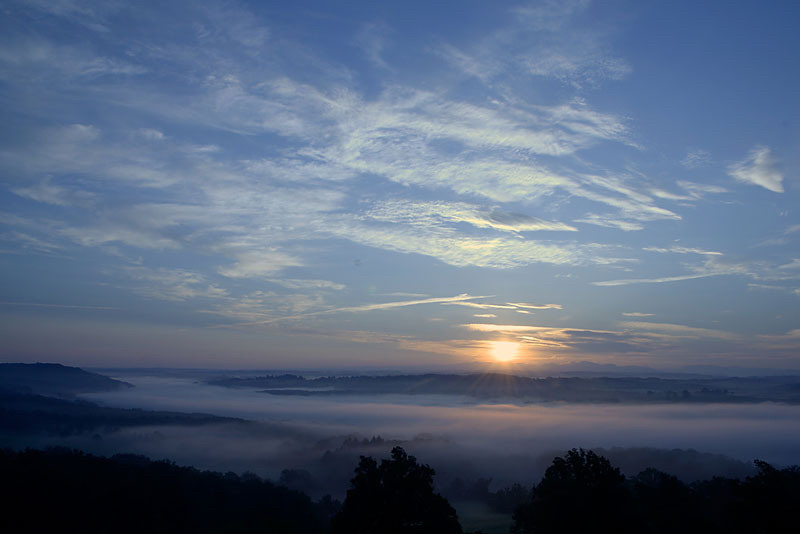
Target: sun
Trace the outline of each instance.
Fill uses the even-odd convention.
[[[513,361],[517,358],[517,354],[520,344],[516,342],[508,341],[494,341],[489,342],[490,350],[490,354],[495,361],[505,363]]]

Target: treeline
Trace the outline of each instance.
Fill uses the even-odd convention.
[[[670,474],[649,467],[633,477],[626,477],[608,459],[591,451],[573,449],[564,456],[555,458],[540,482],[531,487],[515,484],[494,492],[489,489],[490,479],[481,478],[470,481],[455,479],[442,492],[451,499],[483,502],[493,512],[513,513],[514,524],[511,530],[516,534],[543,534],[564,532],[662,534],[679,532],[690,533],[765,533],[800,532],[800,518],[797,514],[797,498],[800,494],[800,469],[796,466],[778,469],[763,461],[755,461],[756,474],[741,479],[716,477],[687,484]]]
[[[758,473],[743,480],[718,477],[686,485],[674,476],[650,468],[628,479],[605,458],[590,451],[572,449],[565,456],[555,459],[540,482],[532,488],[530,500],[516,508],[512,532],[516,534],[540,534],[570,532],[615,533],[673,533],[677,532],[728,533],[787,533],[800,531],[797,513],[797,497],[800,493],[800,468],[795,466],[779,470],[762,461],[755,461]]]
[[[14,452],[0,449],[0,472],[1,532],[128,533],[140,532],[321,533],[341,534],[402,533],[458,534],[463,532],[458,516],[448,500],[434,490],[434,468],[418,462],[400,447],[393,447],[390,458],[378,462],[369,456],[361,456],[343,504],[327,496],[314,503],[308,496],[250,474],[214,473],[134,455],[118,455],[107,458],[62,449]],[[575,448],[553,462],[541,480],[530,488],[517,484],[491,493],[488,478],[470,484],[457,483],[446,492],[457,498],[482,499],[495,511],[513,514],[512,534],[585,533],[779,533],[800,531],[796,504],[800,489],[800,467],[778,469],[756,460],[757,474],[743,479],[717,478],[685,484],[672,475],[650,468],[633,477],[626,477],[602,455]]]
[[[18,452],[0,450],[0,500],[3,510],[0,514],[0,532],[15,533],[219,533],[323,533],[337,505],[328,498],[314,504],[305,494],[281,487],[252,474],[202,472],[190,467],[182,467],[166,461],[152,461],[139,455],[121,455],[105,458],[74,451],[53,449],[46,451],[29,450]]]

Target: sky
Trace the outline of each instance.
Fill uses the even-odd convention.
[[[57,0],[6,0],[0,6],[0,358],[6,361],[52,361],[76,365],[254,368],[468,368],[527,370],[582,361],[661,368],[713,365],[800,369],[800,68],[800,5],[793,2],[643,2],[635,1],[433,2],[148,2]]]

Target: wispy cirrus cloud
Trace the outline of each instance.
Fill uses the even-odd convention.
[[[625,231],[637,231],[645,228],[642,223],[629,221],[620,219],[615,215],[602,215],[590,213],[578,219],[575,219],[574,222],[580,222],[588,224],[610,228],[614,228]]]
[[[763,146],[757,146],[749,152],[746,158],[728,167],[728,173],[736,180],[740,182],[758,185],[764,188],[777,193],[783,193],[784,189],[782,184],[783,178],[783,174],[778,170],[775,159],[770,148]]]
[[[376,202],[364,216],[375,221],[406,224],[413,226],[441,226],[448,224],[466,223],[478,228],[485,228],[513,232],[548,231],[577,231],[574,227],[559,222],[549,221],[528,215],[503,212],[498,209],[485,209],[480,206],[457,202],[427,202],[393,200]]]
[[[663,335],[672,338],[707,338],[727,340],[733,340],[740,339],[741,335],[721,330],[693,327],[679,324],[636,321],[623,321],[619,325],[624,328],[647,333],[647,335]]]
[[[465,293],[451,297],[434,297],[422,299],[385,302],[332,308],[295,315],[276,317],[264,320],[245,323],[239,323],[233,326],[247,326],[264,325],[286,320],[294,320],[316,316],[337,314],[342,313],[357,313],[375,311],[387,310],[412,306],[432,304],[446,304],[456,302],[487,298],[486,296],[473,296]]]
[[[114,132],[105,132],[96,125],[76,123],[67,125],[47,127],[40,131],[27,144],[12,151],[0,151],[8,167],[26,175],[42,176],[51,193],[39,189],[37,196],[46,202],[45,198],[53,200],[54,188],[59,188],[58,198],[62,198],[77,185],[67,180],[70,175],[77,175],[101,183],[119,181],[137,188],[166,188],[178,183],[186,168],[182,165],[176,165],[176,159],[170,150],[175,150],[175,145],[165,145],[156,141],[144,139],[132,144],[126,136],[116,136]],[[30,197],[37,189],[18,187],[14,188]],[[78,190],[77,195],[88,195],[92,193]],[[190,163],[185,158],[181,163]]]
[[[105,225],[101,223],[90,227],[64,227],[59,229],[58,233],[75,243],[85,247],[98,247],[121,244],[138,248],[162,250],[167,249],[177,249],[182,246],[177,240],[146,228],[136,227],[135,225],[117,224],[112,223]]]
[[[711,184],[699,183],[683,180],[679,180],[676,184],[689,193],[694,199],[699,199],[708,194],[719,194],[728,193],[729,190],[720,186]]]
[[[778,246],[787,244],[792,239],[791,235],[800,231],[800,225],[792,225],[787,228],[776,237],[770,237],[754,245],[758,247],[765,246]]]
[[[523,309],[542,310],[553,309],[560,310],[564,308],[558,304],[539,304],[515,302],[510,302],[502,304],[483,303],[479,302],[464,301],[462,302],[455,302],[451,305],[455,305],[483,309],[494,309],[517,310]]]
[[[624,279],[592,282],[593,285],[600,286],[618,286],[638,284],[664,283],[695,279],[726,274],[724,273],[698,273],[696,274],[692,274],[676,276],[652,278],[632,279]]]
[[[793,258],[789,263],[783,264],[778,266],[777,269],[786,269],[784,270],[793,269],[800,269],[800,258]]]
[[[511,310],[515,309],[515,306],[508,304],[496,304],[473,302],[459,302],[451,304],[455,305],[480,309],[502,309]]]
[[[708,167],[712,164],[711,155],[709,152],[701,149],[695,149],[687,152],[686,157],[680,162],[683,166],[689,169],[694,169]]]
[[[512,23],[501,30],[486,35],[467,46],[459,48],[449,44],[442,45],[437,51],[454,66],[467,75],[476,77],[490,84],[512,72],[550,79],[579,88],[596,86],[608,80],[619,80],[625,78],[632,70],[631,66],[624,60],[611,54],[606,43],[607,36],[606,32],[576,31],[573,27],[574,18],[584,12],[590,2],[584,1],[568,1],[555,3],[525,4],[511,8]]]
[[[510,302],[509,305],[519,308],[539,310],[554,309],[559,310],[563,309],[562,305],[558,304],[539,304],[519,302]]]
[[[608,330],[577,328],[562,328],[535,326],[529,325],[473,323],[460,325],[468,330],[485,334],[501,334],[505,336],[512,336],[523,344],[555,350],[605,352],[615,353],[624,352],[645,352],[653,347],[653,342],[636,333]]]
[[[77,305],[60,304],[33,302],[0,302],[0,305],[7,306],[41,307],[44,308],[71,309],[100,310],[121,310],[117,307],[101,306]]]
[[[41,0],[25,0],[23,3],[49,14],[66,18],[73,22],[83,25],[94,31],[104,33],[110,31],[108,17],[119,12],[122,7],[113,2],[96,5],[92,3],[76,0],[57,0],[53,1]]]
[[[769,334],[758,335],[759,349],[771,352],[774,358],[779,359],[787,363],[793,360],[796,355],[798,343],[800,343],[800,329],[793,329],[783,333]],[[795,294],[800,295],[800,289],[798,289]]]
[[[222,275],[229,278],[242,278],[267,277],[272,276],[289,267],[298,267],[303,265],[302,260],[285,252],[273,248],[265,250],[249,250],[239,253],[233,253],[237,260],[233,265],[218,269],[218,272]]]
[[[712,256],[719,256],[724,255],[720,252],[703,250],[698,248],[678,246],[672,246],[668,248],[658,247],[654,247],[644,247],[643,250],[650,252],[665,253],[688,254],[694,254]]]
[[[196,310],[201,313],[223,317],[247,324],[263,321],[270,322],[275,322],[281,318],[295,316],[315,310],[323,309],[329,306],[322,292],[307,289],[289,293],[259,290],[244,293],[214,302],[211,306]]]
[[[523,325],[493,324],[481,323],[472,323],[462,325],[463,327],[474,331],[496,333],[517,333],[532,332],[549,331],[554,329],[546,327]]]
[[[688,202],[693,201],[697,199],[697,197],[692,195],[682,194],[673,193],[662,189],[653,188],[649,191],[653,196],[662,199],[679,202]]]
[[[84,148],[83,162],[66,167],[104,184],[111,180],[119,180],[117,187],[135,188],[134,183],[170,190],[178,186],[194,190],[193,203],[179,202],[143,203],[115,211],[111,221],[105,220],[101,228],[67,228],[62,232],[86,247],[118,242],[137,247],[176,248],[187,242],[176,238],[176,228],[187,237],[214,234],[240,235],[239,241],[249,243],[250,250],[226,246],[238,263],[219,267],[221,272],[240,278],[277,272],[279,266],[300,266],[302,259],[256,262],[256,256],[264,254],[263,248],[273,248],[290,239],[335,236],[381,248],[429,255],[451,264],[508,268],[533,262],[580,263],[590,251],[573,245],[484,236],[466,235],[455,226],[464,222],[476,228],[515,233],[539,230],[575,230],[570,226],[527,215],[508,213],[495,209],[485,210],[466,203],[382,202],[369,209],[366,221],[335,214],[345,197],[341,192],[292,182],[293,174],[283,175],[274,163],[267,169],[214,160],[215,154],[178,146],[163,135],[146,135],[146,142],[158,142],[159,149],[140,158],[141,148],[133,145],[127,153],[115,140],[109,145],[101,131],[94,126],[76,125],[58,133],[60,141],[50,147],[56,152],[45,154],[37,165],[51,161],[54,169],[63,161],[73,161]],[[200,182],[188,181],[185,170],[171,175],[162,170],[169,164],[158,159],[178,147],[177,156],[190,166],[193,175],[204,177]],[[288,186],[274,186],[275,178],[282,180],[289,177]],[[391,227],[376,226],[368,221],[392,223]],[[423,228],[430,238],[421,239],[419,228]],[[110,176],[104,172],[105,167],[117,169]],[[99,198],[98,209],[102,209],[104,199]],[[253,222],[261,228],[254,233]],[[266,174],[268,181],[258,180]]]
[[[384,51],[390,44],[389,36],[393,33],[391,27],[384,23],[372,22],[363,25],[361,29],[355,37],[355,44],[361,48],[369,61],[379,68],[391,70],[391,68],[382,56]]]
[[[327,289],[339,291],[345,289],[346,285],[326,280],[310,279],[268,279],[268,281],[290,289]]]
[[[576,196],[620,210],[624,216],[640,221],[679,217],[617,178],[555,171],[530,156],[568,156],[601,142],[630,143],[624,118],[594,110],[581,98],[546,106],[514,101],[478,103],[398,84],[384,86],[374,97],[367,98],[341,80],[328,86],[296,81],[271,63],[233,54],[232,44],[249,49],[271,38],[271,30],[239,9],[211,16],[198,10],[201,21],[193,27],[198,50],[176,49],[168,42],[141,51],[141,57],[167,57],[177,66],[203,73],[203,83],[195,87],[193,98],[176,100],[159,85],[140,92],[134,80],[130,86],[112,85],[101,79],[94,84],[96,101],[119,101],[159,118],[250,135],[275,133],[292,147],[276,157],[233,161],[223,150],[198,144],[178,146],[162,128],[138,128],[136,144],[93,125],[77,124],[50,132],[51,140],[28,153],[18,164],[33,173],[77,173],[100,182],[116,181],[134,189],[191,190],[193,203],[182,206],[173,201],[132,207],[135,223],[163,236],[150,239],[162,247],[186,242],[175,237],[176,228],[186,237],[253,233],[251,219],[262,229],[247,250],[229,248],[227,254],[236,263],[219,266],[218,271],[236,278],[267,275],[286,267],[307,264],[305,259],[258,262],[255,257],[292,239],[338,237],[376,248],[429,255],[451,265],[508,268],[534,263],[577,264],[593,261],[596,250],[567,243],[523,241],[501,237],[471,235],[458,225],[513,234],[537,231],[576,231],[574,226],[530,214],[501,209],[506,202],[531,202],[557,193]],[[346,190],[324,191],[318,186],[324,182],[346,183],[366,175],[431,191],[444,189],[501,204],[483,208],[464,202],[376,202],[365,212],[365,219],[354,221],[336,212],[348,196]],[[118,241],[138,247],[146,241],[127,238],[121,228],[113,238],[80,239],[86,245]],[[332,199],[313,214],[287,207],[315,198]],[[214,49],[213,62],[199,61],[203,48]],[[420,239],[410,230],[430,225],[426,239]],[[642,225],[628,222],[608,225],[628,230]],[[230,52],[228,73],[220,72],[221,60]],[[523,10],[516,15],[526,20],[543,17]],[[204,216],[219,213],[217,228]],[[307,189],[281,188],[277,184],[304,185]],[[25,194],[34,195],[32,188],[17,188]],[[159,216],[145,218],[146,211]]]
[[[586,175],[581,178],[584,185],[570,186],[565,188],[577,196],[618,209],[621,217],[642,222],[662,220],[681,220],[680,215],[668,209],[657,206],[652,198],[645,193],[636,191],[630,187],[621,179],[594,175]],[[590,216],[584,221],[601,220]],[[606,224],[606,226],[615,226],[624,229],[621,225]]]
[[[171,269],[162,267],[154,268],[131,265],[111,273],[106,270],[106,274],[116,276],[119,272],[127,279],[137,284],[128,287],[135,293],[151,298],[175,301],[184,301],[196,299],[223,299],[228,298],[229,294],[227,290],[209,281],[204,275],[197,272],[183,269]]]
[[[40,182],[33,185],[22,187],[12,188],[11,191],[18,196],[39,202],[59,206],[68,206],[76,204],[84,204],[91,201],[95,194],[88,191],[75,191],[53,183],[51,179],[45,178]]]
[[[746,262],[726,261],[721,254],[708,254],[706,250],[698,252],[706,258],[701,264],[684,264],[684,268],[688,268],[691,272],[682,275],[661,277],[624,279],[592,282],[593,285],[602,286],[617,286],[648,283],[663,283],[702,278],[713,276],[723,276],[727,275],[747,277],[756,280],[786,280],[792,278],[779,269],[764,262]],[[677,252],[680,253],[698,253],[691,250]],[[675,252],[668,249],[663,249],[656,252]]]
[[[537,263],[575,265],[594,261],[599,256],[597,248],[567,243],[528,240],[499,236],[475,236],[459,234],[450,229],[431,227],[410,227],[403,225],[375,226],[348,218],[337,218],[329,221],[324,230],[332,235],[377,248],[404,253],[411,253],[429,256],[452,266],[474,266],[487,268],[506,269]]]
[[[107,248],[119,245],[124,245],[143,249],[164,250],[181,248],[181,243],[172,237],[161,233],[143,225],[102,217],[88,224],[80,225],[74,222],[53,218],[45,218],[10,216],[3,217],[0,213],[0,222],[17,229],[5,234],[7,238],[42,251],[68,250],[70,245],[91,248]]]
[[[0,233],[0,241],[14,244],[14,250],[3,250],[2,253],[6,253],[21,254],[33,252],[51,254],[64,248],[64,246],[42,237],[38,237],[26,232],[14,230]]]

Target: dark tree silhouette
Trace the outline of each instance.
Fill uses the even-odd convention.
[[[618,468],[613,467],[607,459],[590,451],[572,449],[563,457],[556,457],[539,484],[533,488],[531,503],[517,507],[514,516],[515,523],[511,531],[519,534],[561,532],[627,532],[631,525],[624,520],[628,496],[625,484],[626,480]]]
[[[241,477],[233,473],[206,472],[164,461],[154,462],[143,456],[121,455],[110,458],[99,457],[77,451],[55,449],[46,451],[27,450],[19,452],[0,449],[0,533],[34,533],[55,532],[69,534],[107,533],[134,534],[145,533],[162,534],[188,533],[197,534],[275,532],[301,534],[322,534],[325,530],[326,514],[332,504],[329,500],[319,508],[304,494],[279,487],[252,474]]]
[[[764,461],[756,460],[755,465],[758,470],[757,474],[747,478],[741,486],[740,499],[746,506],[737,506],[738,525],[742,531],[753,532],[783,533],[796,532],[800,529],[797,514],[797,498],[800,493],[800,467],[794,466],[782,469],[778,469]]]
[[[335,516],[331,524],[331,531],[335,534],[366,534],[381,533],[388,534],[413,533],[460,534],[462,530],[455,511],[445,498],[433,491],[434,469],[425,464],[419,465],[414,456],[410,456],[400,447],[394,447],[391,453],[391,460],[382,460],[380,466],[370,457],[361,457],[341,512]]]
[[[629,480],[629,486],[632,492],[632,520],[638,521],[638,532],[652,534],[667,534],[686,530],[689,525],[697,525],[699,520],[698,513],[689,488],[676,477],[653,468],[647,468]]]

